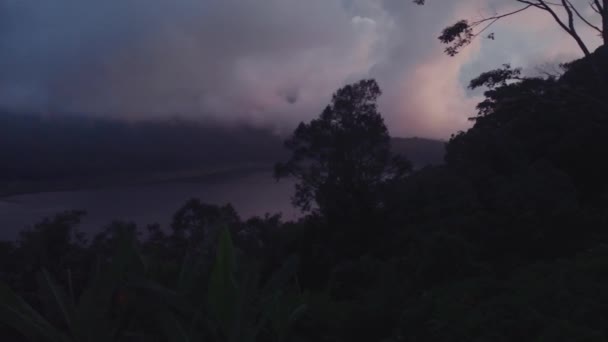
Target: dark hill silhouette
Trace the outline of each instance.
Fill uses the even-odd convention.
[[[47,189],[84,187],[99,183],[115,183],[120,179],[128,182],[137,181],[199,177],[203,174],[266,169],[270,170],[273,163],[286,157],[287,151],[283,148],[282,139],[267,129],[245,125],[228,126],[210,122],[205,123],[178,119],[150,121],[130,122],[114,119],[76,115],[48,115],[0,113],[0,194]],[[395,151],[406,154],[416,165],[435,164],[440,159],[439,142],[423,139],[409,139],[395,138]]]
[[[405,138],[396,138],[398,137],[392,139],[391,144],[394,153],[400,154],[405,156],[413,163],[415,168],[423,167],[429,165],[437,165],[442,164],[445,153],[445,142],[438,140],[417,137]]]
[[[272,162],[282,153],[278,138],[271,134],[267,130],[244,125],[231,127],[187,121],[153,121],[132,123],[109,119],[78,116],[63,116],[47,117],[38,115],[2,114],[0,118],[0,157],[3,162],[0,171],[0,180],[37,180],[122,174],[162,172],[194,168],[233,164],[239,162]]]

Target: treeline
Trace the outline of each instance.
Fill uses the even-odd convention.
[[[391,140],[375,102],[382,93],[374,80],[364,80],[339,89],[323,112],[311,122],[300,124],[284,144],[290,155],[275,167],[277,177],[294,177],[297,182],[293,203],[308,213],[296,222],[283,222],[277,215],[241,220],[231,207],[208,206],[193,199],[176,213],[171,227],[151,226],[141,230],[127,223],[114,223],[104,233],[87,240],[75,232],[80,213],[66,213],[24,232],[17,242],[2,245],[2,278],[13,291],[3,288],[0,299],[4,335],[12,339],[88,341],[102,335],[105,341],[605,341],[608,337],[608,210],[608,164],[603,156],[608,150],[608,104],[605,98],[608,75],[607,50],[604,46],[588,57],[565,65],[561,77],[523,78],[519,70],[506,67],[481,74],[470,85],[488,87],[471,129],[454,135],[447,145],[446,164],[414,170],[411,163],[391,150]],[[108,300],[95,303],[89,293],[96,293]]]

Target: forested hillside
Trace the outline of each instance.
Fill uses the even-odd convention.
[[[338,89],[322,112],[309,122],[302,122],[284,142],[285,152],[275,165],[275,178],[295,180],[293,205],[306,213],[300,220],[287,222],[277,215],[242,219],[230,205],[216,207],[192,198],[175,214],[171,226],[138,227],[127,222],[111,222],[101,234],[86,237],[77,229],[84,212],[65,212],[23,231],[18,240],[2,242],[0,253],[0,333],[8,341],[391,341],[608,341],[608,161],[604,157],[608,151],[608,47],[603,47],[563,66],[561,75],[524,77],[520,69],[507,65],[483,73],[469,83],[471,88],[483,87],[484,95],[470,129],[454,134],[446,146],[445,163],[420,168],[398,152],[376,103],[383,93],[375,79],[364,79]],[[461,22],[441,35],[445,43],[456,44],[447,54],[455,54],[475,37],[469,23]],[[517,1],[528,8],[545,10],[545,1]],[[594,9],[608,24],[608,9],[597,1]],[[572,4],[564,1],[565,9],[573,19]]]

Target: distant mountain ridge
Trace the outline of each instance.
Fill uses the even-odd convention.
[[[270,171],[274,163],[288,158],[288,152],[283,146],[283,139],[267,129],[244,125],[228,127],[224,125],[180,120],[129,122],[113,119],[86,116],[66,115],[49,116],[5,113],[0,113],[0,193],[16,192],[25,187],[31,192],[38,187],[49,188],[46,184],[73,184],[72,187],[129,180],[137,181],[172,179],[184,175],[191,179],[220,170],[258,170],[266,165]],[[444,142],[420,138],[393,138],[392,145],[395,152],[406,156],[417,167],[442,163]],[[54,189],[65,186],[50,186]]]
[[[393,152],[405,156],[413,163],[416,168],[420,168],[429,165],[438,165],[444,163],[445,147],[446,141],[416,137],[403,138],[397,137],[393,137],[391,143]]]

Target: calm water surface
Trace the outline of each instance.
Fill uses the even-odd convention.
[[[293,192],[293,181],[282,181],[277,183],[270,172],[257,172],[249,175],[211,182],[173,182],[134,186],[112,187],[90,190],[27,194],[0,198],[0,239],[14,239],[18,231],[39,221],[43,218],[65,210],[80,209],[87,211],[87,215],[80,228],[86,232],[94,232],[114,220],[122,220],[131,221],[141,225],[152,223],[158,223],[164,226],[168,225],[174,212],[190,198],[198,198],[207,203],[214,204],[232,204],[243,219],[256,215],[263,215],[267,213],[282,213],[284,220],[298,218],[299,212],[290,205],[290,197]]]

